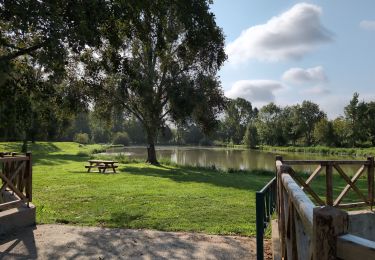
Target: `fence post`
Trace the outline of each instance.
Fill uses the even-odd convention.
[[[332,164],[330,163],[326,165],[326,204],[330,206],[333,206],[333,186],[332,177],[333,179],[332,170]]]
[[[349,220],[348,213],[342,210],[335,208],[331,206],[325,206],[321,207],[317,207],[313,209],[313,227],[312,242],[313,258],[314,260],[327,259],[336,259],[337,243],[337,237],[343,234],[347,233]]]
[[[367,177],[368,183],[368,200],[370,204],[371,210],[372,212],[372,209],[374,201],[374,157],[369,157],[367,158],[368,162],[368,179]]]
[[[264,194],[260,192],[256,192],[256,238],[257,250],[256,252],[257,256],[257,260],[263,260],[264,256],[263,242],[264,222]]]
[[[28,160],[26,164],[26,182],[25,186],[26,196],[28,199],[27,206],[29,206],[29,202],[33,201],[32,200],[32,154],[31,152],[27,152],[26,155],[28,158]]]

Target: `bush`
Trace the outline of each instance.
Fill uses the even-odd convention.
[[[79,133],[75,134],[73,141],[81,144],[88,144],[89,142],[89,137],[87,133]]]
[[[116,145],[119,144],[126,146],[128,146],[130,141],[128,134],[125,132],[118,132],[113,135],[112,143]]]

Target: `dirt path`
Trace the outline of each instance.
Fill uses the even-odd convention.
[[[7,237],[0,238],[0,259],[120,259],[118,258],[127,259],[255,259],[255,239],[244,237],[207,235],[194,233],[166,232],[146,230],[112,229],[93,227],[83,227],[63,225],[39,225],[35,228],[30,228]]]

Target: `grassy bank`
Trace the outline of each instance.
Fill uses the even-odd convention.
[[[211,169],[188,167],[173,165],[162,165],[158,167],[142,163],[119,163],[119,174],[112,174],[86,173],[84,167],[92,151],[102,147],[90,145],[81,147],[75,143],[50,143],[45,142],[31,145],[34,160],[33,173],[33,196],[37,209],[37,223],[65,223],[83,225],[111,227],[144,228],[171,231],[191,231],[215,234],[226,234],[255,235],[255,191],[259,189],[272,177],[273,173],[260,171],[230,173]],[[0,143],[0,151],[15,151],[20,148],[20,144],[14,143]]]
[[[360,156],[375,156],[375,147],[367,148],[338,148],[322,146],[303,147],[293,146],[286,146],[288,147],[280,146],[260,146],[259,148],[260,150],[276,152],[288,152],[311,153],[315,153],[327,155],[337,155]]]

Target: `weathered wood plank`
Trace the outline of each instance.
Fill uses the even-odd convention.
[[[20,191],[19,190],[18,188],[14,186],[12,182],[3,174],[0,171],[0,178],[7,183],[7,186],[19,196],[22,200],[26,200],[26,198],[24,194]]]
[[[306,181],[306,184],[309,185],[312,180],[319,174],[322,169],[322,167],[320,164],[309,177]]]
[[[24,156],[17,156],[13,157],[0,157],[0,163],[4,162],[8,162],[23,161],[27,161],[28,159],[28,157]]]
[[[366,202],[357,202],[353,203],[345,203],[336,205],[335,207],[342,209],[346,209],[355,208],[364,207],[368,205]]]
[[[313,233],[312,237],[313,249],[313,259],[317,260],[324,259],[336,259],[337,251],[337,237],[347,232],[349,220],[347,212],[338,209],[330,206],[323,207],[314,208],[313,213]]]
[[[23,200],[14,200],[16,201],[7,202],[0,204],[0,209],[1,211],[4,210],[17,207],[25,203],[24,202]]]
[[[375,259],[375,242],[350,234],[346,234],[338,237],[337,242],[337,257],[347,260],[370,259]]]
[[[333,206],[333,179],[332,164],[328,164],[327,166],[326,164],[326,205]]]
[[[299,183],[298,184],[302,186],[301,189],[301,190],[305,190],[304,189],[314,198],[317,203],[321,205],[325,205],[324,201],[310,188],[310,186],[305,183],[302,178],[297,175],[294,171],[293,169],[292,171],[292,176],[295,181]]]
[[[13,182],[13,181],[17,175],[18,176],[19,176],[19,172],[24,169],[25,165],[26,165],[25,162],[21,162],[21,163],[18,167],[12,174],[9,179],[9,181]],[[5,182],[0,189],[0,193],[2,193],[5,189],[7,185],[7,182]]]
[[[296,209],[307,232],[312,233],[313,217],[313,210],[315,206],[311,200],[306,195],[301,189],[298,185],[289,174],[282,174],[282,182],[295,208]]]

